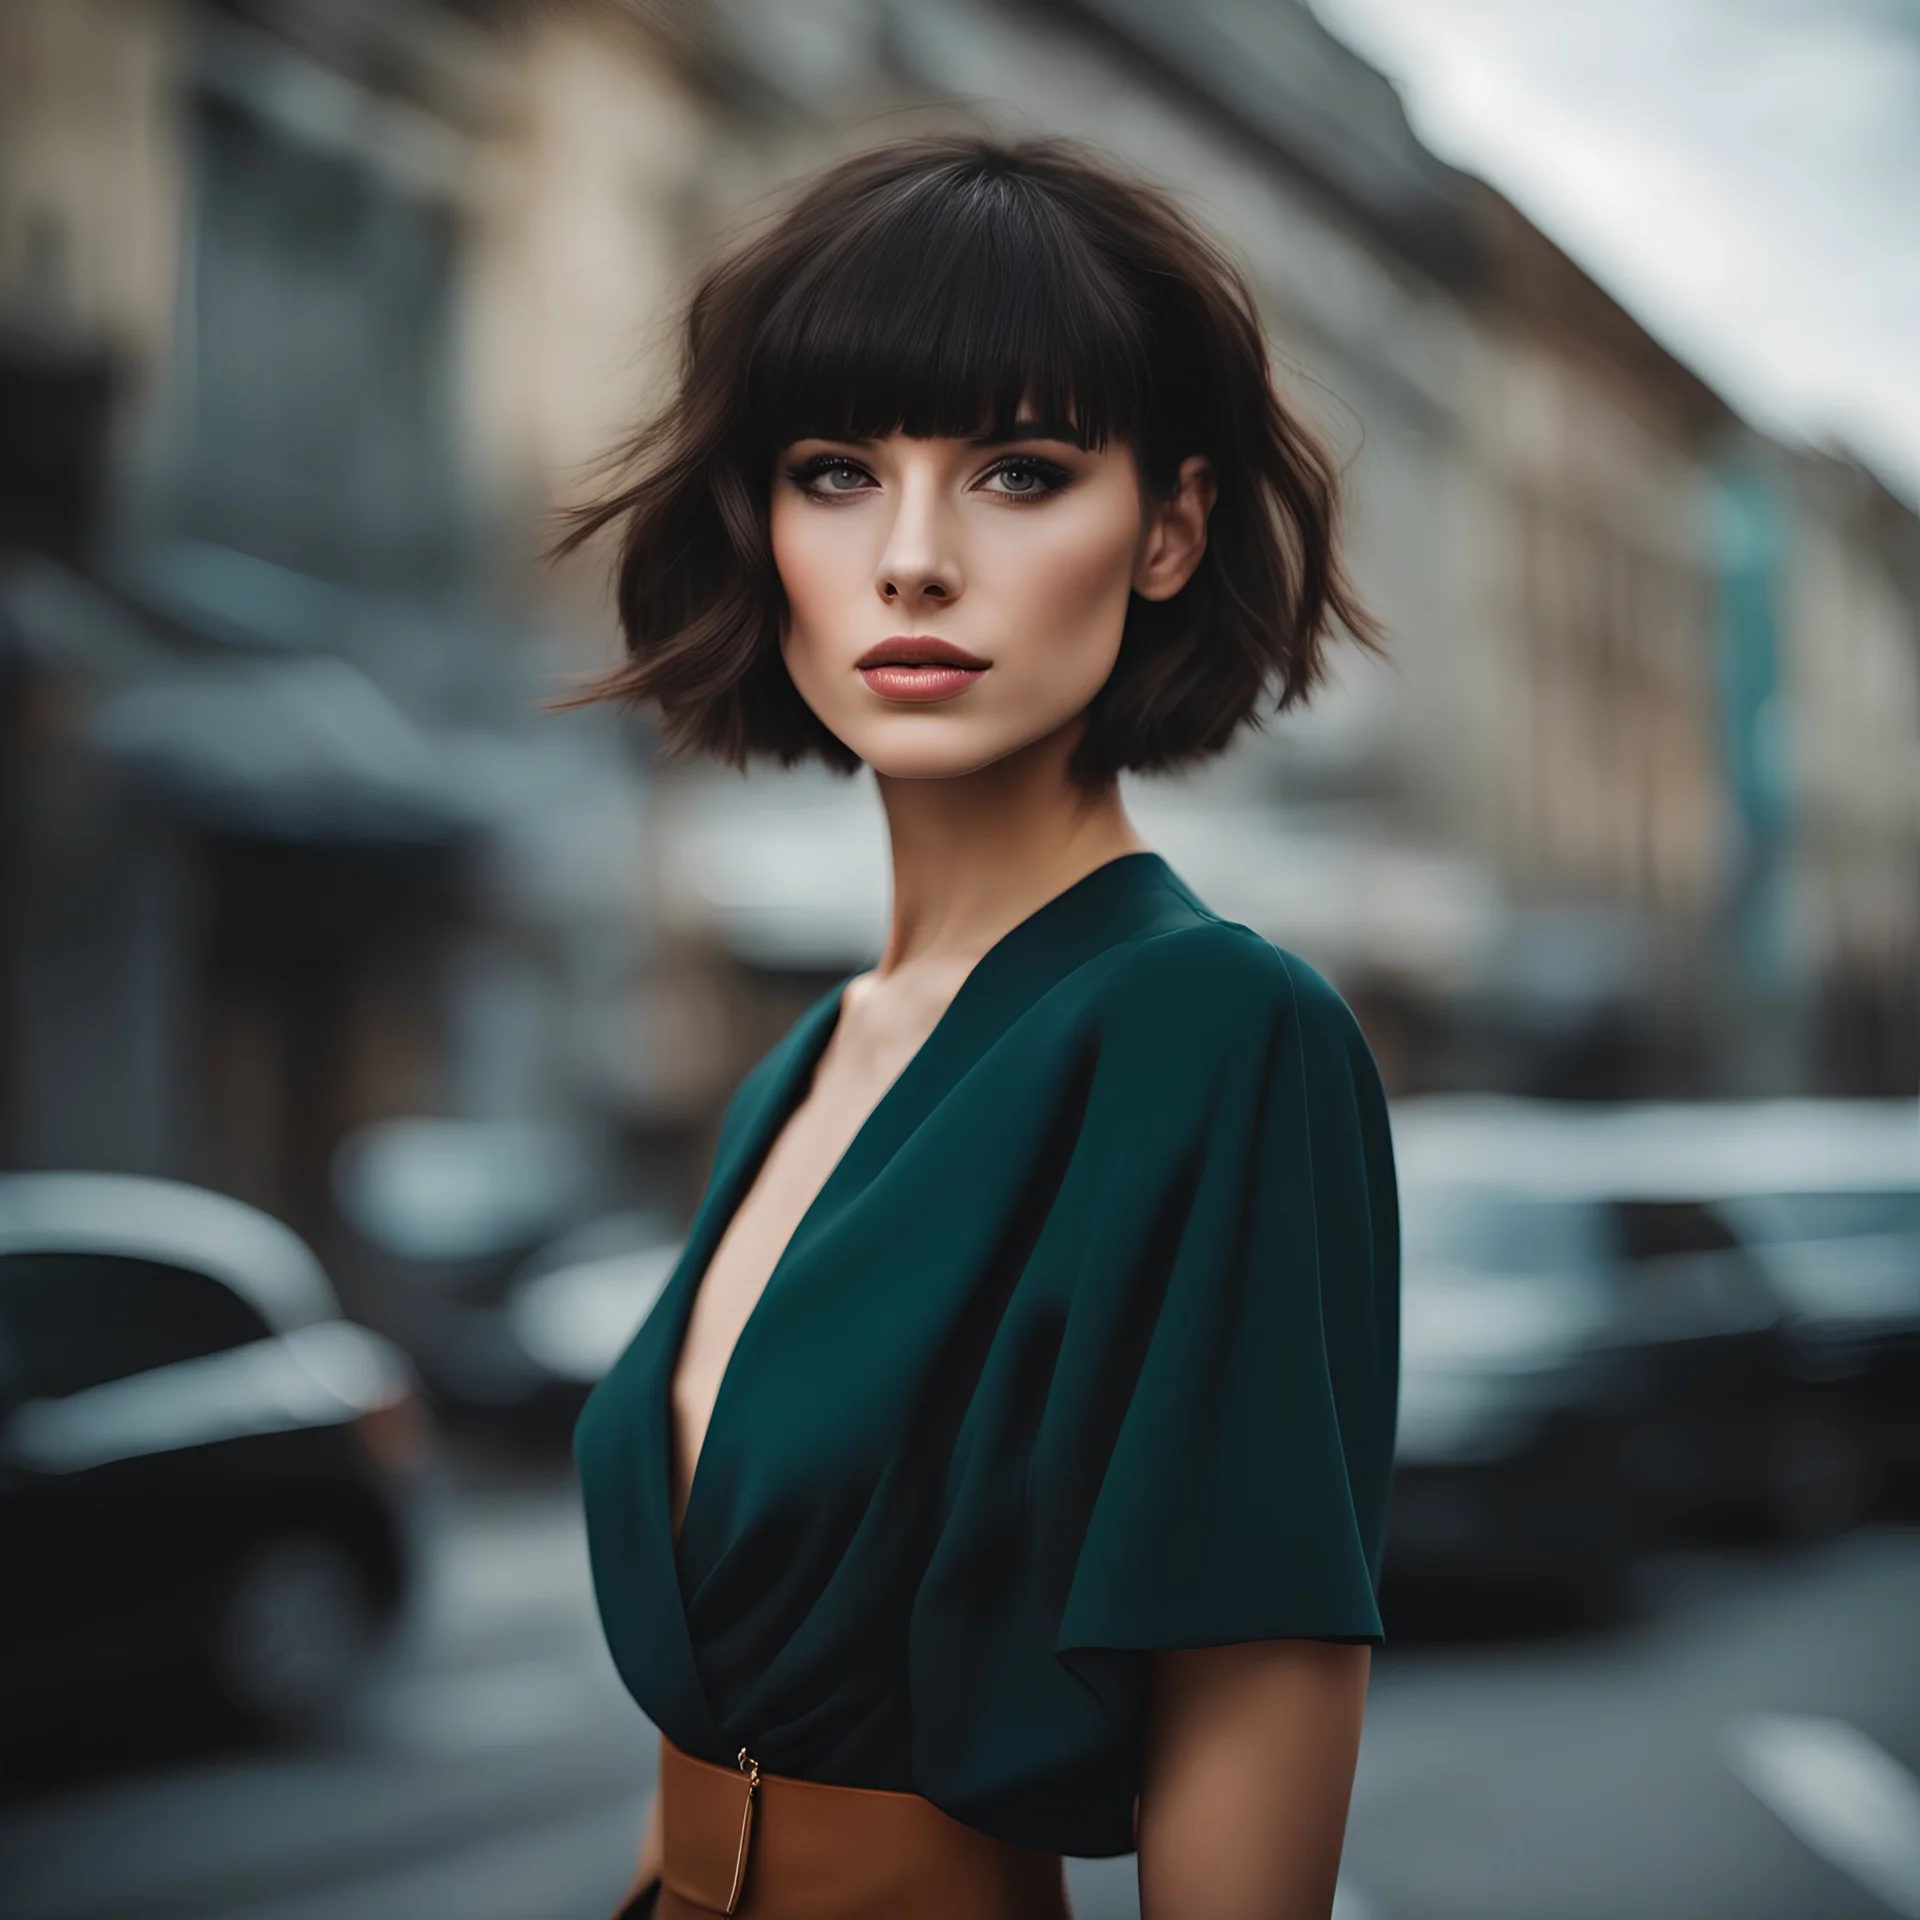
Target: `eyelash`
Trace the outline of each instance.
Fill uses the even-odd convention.
[[[1028,470],[1043,484],[1028,493],[998,491],[994,497],[1020,505],[1036,504],[1058,493],[1074,479],[1070,470],[1056,462],[1034,455],[1009,455],[994,464],[983,478],[1012,469]],[[799,463],[788,470],[788,478],[811,499],[825,501],[852,496],[815,492],[809,483],[832,470],[849,469],[870,477],[860,463],[844,456],[821,454]]]

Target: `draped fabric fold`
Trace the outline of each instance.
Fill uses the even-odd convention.
[[[1112,861],[1042,908],[981,960],[925,1046],[875,1110],[790,1243],[736,1348],[705,1441],[677,1557],[666,1513],[667,1388],[695,1286],[721,1230],[803,1089],[837,1016],[838,989],[817,1003],[740,1089],[680,1268],[627,1354],[591,1400],[576,1438],[599,1596],[614,1658],[642,1707],[686,1750],[724,1763],[744,1743],[770,1770],[833,1783],[916,1791],[967,1823],[1021,1844],[1081,1855],[1128,1851],[1151,1651],[1290,1636],[1379,1641],[1375,1593],[1391,1463],[1398,1359],[1399,1222],[1385,1100],[1359,1025],[1331,986],[1303,960],[1207,910],[1157,854]]]

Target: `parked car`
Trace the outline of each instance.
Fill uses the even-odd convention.
[[[681,1256],[685,1238],[662,1213],[636,1208],[602,1215],[567,1231],[532,1253],[500,1281],[439,1300],[415,1325],[430,1325],[434,1371],[456,1412],[516,1441],[542,1445],[567,1443],[588,1393],[613,1365],[657,1299]]]
[[[645,1209],[603,1215],[563,1235],[528,1259],[513,1275],[501,1304],[504,1333],[521,1359],[528,1385],[524,1404],[530,1418],[555,1434],[569,1435],[588,1393],[614,1364],[662,1292],[684,1252],[684,1237],[663,1215]]]
[[[334,1167],[334,1194],[355,1238],[354,1271],[366,1299],[366,1316],[407,1352],[437,1413],[451,1424],[512,1430],[541,1398],[551,1370],[520,1341],[507,1299],[517,1275],[558,1237],[604,1210],[598,1199],[607,1179],[604,1146],[591,1132],[560,1122],[409,1117],[384,1120],[358,1129],[341,1144]]]
[[[1671,1535],[1725,1522],[1778,1539],[1809,1539],[1842,1531],[1863,1516],[1866,1496],[1860,1453],[1852,1435],[1794,1372],[1784,1310],[1766,1269],[1723,1216],[1671,1167],[1617,1170],[1626,1191],[1609,1199],[1618,1344],[1639,1372],[1639,1406],[1628,1440],[1628,1473],[1653,1522]]]
[[[1869,1185],[1733,1196],[1723,1209],[1767,1263],[1787,1304],[1794,1369],[1856,1436],[1873,1489],[1910,1505],[1920,1487],[1920,1181],[1905,1185]]]
[[[1611,1606],[1636,1539],[1625,1444],[1634,1408],[1634,1390],[1611,1343],[1614,1311],[1601,1277],[1603,1221],[1580,1199],[1505,1190],[1496,1185],[1424,1176],[1402,1155],[1403,1266],[1401,1391],[1385,1575],[1392,1586],[1525,1592],[1579,1612]]]
[[[1836,1433],[1859,1481],[1855,1503],[1865,1506],[1879,1490],[1909,1497],[1920,1484],[1920,1103],[1908,1100],[1783,1100],[1629,1109],[1633,1126],[1674,1177],[1702,1192],[1765,1265],[1781,1305],[1790,1366],[1828,1434]]]
[[[1871,1491],[1857,1429],[1798,1367],[1794,1322],[1768,1264],[1746,1241],[1700,1157],[1676,1143],[1683,1124],[1649,1110],[1588,1108],[1487,1097],[1406,1101],[1395,1112],[1406,1255],[1402,1421],[1388,1567],[1456,1579],[1505,1565],[1578,1584],[1619,1563],[1634,1538],[1733,1522],[1794,1539],[1832,1533],[1862,1517]],[[1448,1324],[1476,1324],[1474,1342],[1448,1341]]]
[[[342,1319],[326,1276],[306,1244],[273,1218],[227,1197],[171,1181],[80,1173],[0,1175],[0,1565],[0,1725],[15,1732],[85,1722],[102,1726],[157,1697],[220,1705],[258,1731],[297,1733],[325,1715],[364,1672],[407,1596],[427,1434],[408,1363],[391,1343]]]

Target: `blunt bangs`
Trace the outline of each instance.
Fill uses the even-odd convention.
[[[806,437],[861,441],[888,435],[1010,438],[1037,430],[1093,449],[1140,433],[1151,405],[1148,328],[1127,288],[1048,197],[1017,176],[981,166],[954,166],[908,181],[885,183],[853,206],[835,236],[806,261],[768,309],[748,363],[745,417],[766,452]]]

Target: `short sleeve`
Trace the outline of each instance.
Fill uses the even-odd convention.
[[[1057,1523],[1079,1537],[1055,1650],[1158,1649],[1294,1636],[1379,1642],[1376,1592],[1391,1472],[1398,1378],[1399,1218],[1384,1097],[1372,1057],[1349,1009],[1320,974],[1246,930],[1221,924],[1149,958],[1116,1005],[1104,1062],[1116,1079],[1110,1178],[1116,1201],[1074,1296],[1082,1361],[1107,1375],[1086,1397],[1112,1434],[1077,1500],[1063,1485]]]
[[[1012,1840],[1081,1854],[1128,1850],[1152,1651],[1294,1637],[1380,1642],[1376,1589],[1393,1457],[1399,1352],[1399,1215],[1386,1107],[1375,1065],[1351,1010],[1313,968],[1242,927],[1214,920],[1147,940],[1111,971],[1092,1022],[1042,1089],[1047,1147],[1030,1168],[1031,1208],[1007,1253],[1009,1300],[955,1449],[941,1526],[915,1606],[910,1655],[915,1785],[949,1812]]]

